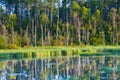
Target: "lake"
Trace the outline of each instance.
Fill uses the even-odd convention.
[[[12,58],[4,57],[2,56],[0,59],[0,80],[120,80],[120,56],[114,55],[110,55],[106,56],[102,55],[98,56],[94,55],[96,56],[82,56],[78,55],[74,56],[61,56],[47,57],[41,58],[43,57],[36,57],[32,55],[32,57],[31,58],[24,56],[21,58],[17,56],[15,54],[10,57]]]

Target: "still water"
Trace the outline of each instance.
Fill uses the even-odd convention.
[[[63,56],[63,57],[45,58],[41,58],[21,59],[19,60],[15,59],[0,61],[0,80],[120,80],[120,56],[79,56],[69,57]]]

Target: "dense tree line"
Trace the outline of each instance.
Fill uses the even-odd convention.
[[[56,45],[61,46],[66,45],[64,46],[75,45],[116,45],[120,44],[120,1],[118,0],[68,0],[0,0],[1,5],[0,10],[0,38],[1,48],[4,44],[6,46],[12,44],[23,47],[24,46],[39,46]]]

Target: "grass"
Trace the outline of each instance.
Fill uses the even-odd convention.
[[[65,51],[69,53],[72,51],[76,52],[78,54],[90,53],[89,54],[93,53],[91,54],[101,52],[107,52],[105,53],[110,52],[108,53],[118,52],[119,54],[120,50],[120,46],[89,46],[79,47],[81,46],[73,47],[67,47],[53,46],[48,46],[44,47],[35,47],[27,48],[13,49],[2,49],[0,50],[0,54],[7,53],[20,53],[18,52],[23,53],[28,52],[26,53],[32,52],[36,52],[34,53],[39,52],[44,52],[42,53],[46,52],[46,53],[50,51],[53,52],[51,51],[60,53],[61,51]]]
[[[79,56],[77,55],[86,56],[95,56],[108,55],[106,56],[115,55],[120,55],[120,46],[86,46],[80,47],[82,46],[70,47],[71,46],[67,47],[53,46],[48,46],[44,47],[34,47],[28,48],[12,49],[8,49],[2,50],[1,48],[0,53],[0,60],[3,60],[4,58],[7,59],[11,59],[15,58],[16,59],[31,58],[48,58],[55,57],[59,57],[68,56],[66,57],[75,56]]]

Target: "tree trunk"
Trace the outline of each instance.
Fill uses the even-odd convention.
[[[103,47],[105,44],[105,34],[103,30],[102,32],[102,41]]]
[[[31,23],[32,21],[32,29],[31,27],[32,31],[32,36],[31,34],[32,43],[33,45],[34,39],[34,20],[33,17]]]
[[[20,30],[20,37],[23,37],[21,31],[22,33],[21,28],[22,30],[21,25],[21,14],[22,10],[21,7],[20,0],[19,0],[18,9],[18,26]],[[22,46],[22,41],[20,41],[20,46]]]
[[[118,47],[118,45],[119,39],[118,41],[119,37],[119,33],[117,31],[116,36],[116,42]]]
[[[90,10],[91,12],[90,8],[91,8],[90,0],[88,0],[89,12],[89,17],[88,21],[89,19],[88,23],[87,34],[87,38],[86,43],[88,46],[89,42],[89,27],[91,26],[91,22],[90,17],[91,17],[91,13]]]
[[[53,24],[53,2],[52,2],[52,4],[51,4],[52,8],[51,8],[51,15],[50,15],[50,18],[51,18],[50,20],[51,20],[50,27],[52,28],[53,25],[52,24]],[[49,31],[49,36],[51,36],[52,35],[52,30],[51,31]],[[49,38],[49,46],[51,43]],[[53,1],[53,0],[52,0]]]
[[[77,21],[78,23],[77,29],[78,37],[79,45],[81,42],[81,36],[80,29],[81,23],[79,19],[79,17]]]
[[[48,35],[47,33],[48,37],[48,45],[52,44],[50,42],[50,28],[48,31]]]
[[[46,46],[46,23],[45,25],[45,33],[44,31],[45,35],[44,33],[45,37],[44,35],[45,39],[44,37],[45,42],[44,42]]]
[[[57,25],[56,36],[57,41],[58,40],[59,32],[58,33],[59,25],[59,13],[60,3],[58,3],[58,14]]]
[[[26,45],[29,46],[29,42],[28,35],[29,37],[28,33],[29,34],[28,30],[28,26],[27,25],[26,34],[26,38],[27,42]]]
[[[41,41],[42,39],[41,45],[43,46],[44,45],[43,38],[43,26],[41,24]]]
[[[12,44],[14,44],[14,31],[13,22],[12,24],[12,30],[11,28],[12,34]]]
[[[44,45],[46,45],[46,28],[47,24],[45,24],[44,27]],[[47,13],[46,4],[44,10],[46,11],[44,11],[46,15]]]
[[[35,37],[34,42],[34,46],[37,46],[37,24],[36,26],[37,22],[36,16],[37,18],[36,10],[36,6],[37,0],[35,0],[34,5],[34,29],[35,27],[34,35],[34,39]]]
[[[34,46],[37,46],[37,27],[35,23],[35,35]]]
[[[113,12],[113,45],[115,45],[116,39],[117,38],[116,35],[117,28],[116,27],[116,11],[118,10],[114,9]]]
[[[86,44],[86,30],[84,25],[83,27],[83,35],[82,39],[83,37],[82,41],[83,39],[84,44]]]
[[[56,40],[58,40],[58,34],[59,36],[58,31],[58,25],[59,27],[58,23],[59,25],[59,21],[58,19],[57,24],[56,35]]]
[[[66,28],[67,28],[66,33],[66,46],[70,45],[69,44],[69,26],[67,21]]]

